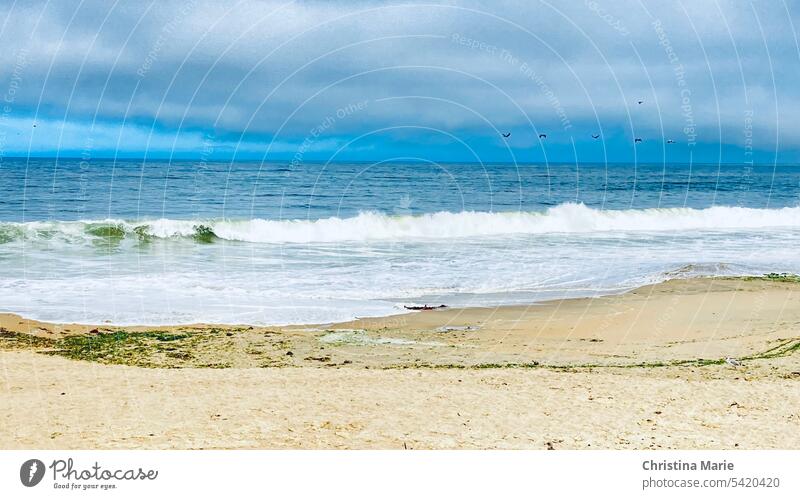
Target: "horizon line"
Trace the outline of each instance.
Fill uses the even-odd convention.
[[[583,164],[598,165],[640,165],[663,164],[684,165],[753,166],[800,166],[800,162],[769,162],[723,161],[713,162],[697,161],[693,162],[687,161],[533,161],[450,161],[398,158],[394,160],[379,159],[369,160],[305,160],[298,164],[358,164],[381,163],[391,164],[404,163],[413,163],[426,164],[430,163],[445,164],[488,165],[529,165],[533,164],[556,165],[579,165]],[[211,159],[200,157],[124,157],[102,156],[87,158],[76,156],[0,156],[0,165],[7,160],[21,160],[26,161],[35,160],[99,161],[132,162],[188,162],[221,163],[291,163],[293,159]]]

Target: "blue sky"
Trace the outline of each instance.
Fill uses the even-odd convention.
[[[798,4],[786,1],[739,1],[667,2],[580,0],[573,2],[519,1],[497,2],[262,1],[210,2],[199,0],[123,2],[88,0],[81,2],[4,2],[0,9],[0,31],[3,105],[0,116],[0,155],[9,156],[136,157],[303,161],[412,159],[442,161],[664,162],[793,163],[800,161],[799,85]]]

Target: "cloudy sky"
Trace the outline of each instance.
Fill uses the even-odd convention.
[[[800,5],[790,0],[679,0],[675,2],[590,0],[564,2],[527,0],[495,2],[306,1],[100,0],[35,2],[4,0],[0,6],[0,32],[3,106],[0,118],[1,156],[151,157],[220,159],[315,160],[556,161],[662,162],[666,161],[790,163],[800,161],[800,84],[800,47],[798,40]]]

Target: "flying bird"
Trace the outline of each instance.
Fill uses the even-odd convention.
[[[591,135],[593,139],[598,139],[600,135],[599,134],[597,135],[593,134]]]
[[[511,133],[509,132],[507,133],[502,133],[502,135],[505,139],[506,138],[510,137]]]
[[[667,144],[671,144],[675,143],[675,141],[671,139],[668,139],[667,142]]]
[[[635,138],[635,141],[633,142],[637,143],[641,143],[642,141],[642,139],[640,138]]]
[[[637,101],[639,105],[643,104],[644,101],[643,100],[639,100]]]
[[[543,139],[547,138],[547,135],[546,134],[540,134],[537,136],[541,139]]]

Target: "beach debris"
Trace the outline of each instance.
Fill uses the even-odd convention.
[[[731,357],[725,357],[725,362],[729,365],[733,367],[742,367],[743,365],[738,359]]]
[[[288,356],[292,356],[294,355],[292,351],[287,351],[285,355]]]
[[[693,264],[684,265],[676,269],[664,272],[663,275],[672,278],[701,277],[713,277],[733,273],[734,271],[730,264],[721,262],[715,263]]]
[[[338,329],[336,330],[327,330],[325,335],[319,338],[320,343],[343,345],[346,344],[366,346],[367,345],[387,345],[408,346],[412,345],[419,346],[444,346],[444,343],[434,342],[422,342],[401,338],[382,337],[374,338],[368,335],[366,330],[358,329]]]
[[[410,310],[418,311],[431,310],[446,308],[447,308],[447,305],[442,304],[437,306],[430,306],[426,304],[425,305],[419,306],[411,306],[405,305],[404,308]]]
[[[546,441],[546,446],[547,450],[555,450],[555,448],[552,442],[548,441],[547,443]]]
[[[305,360],[323,362],[328,362],[332,361],[330,356],[326,356],[316,357],[310,356],[305,358]]]
[[[467,326],[443,326],[436,329],[436,332],[440,332],[440,333],[444,332],[463,331],[475,331],[481,328],[479,326],[465,325]]]

